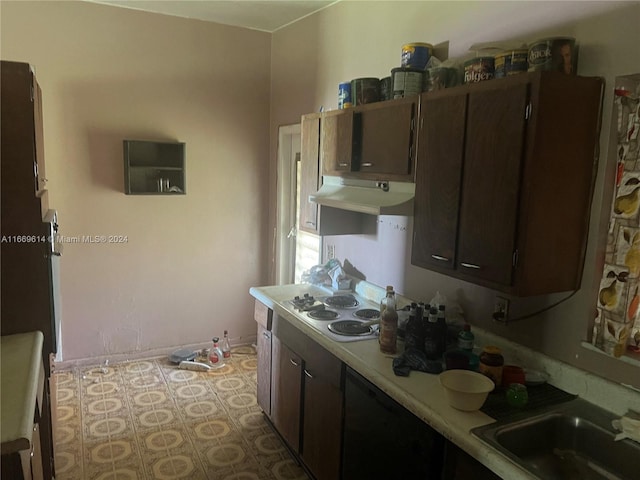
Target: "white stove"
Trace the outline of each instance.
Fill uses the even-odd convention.
[[[340,342],[349,342],[374,339],[378,336],[378,324],[368,324],[379,319],[379,306],[365,299],[354,293],[340,293],[332,295],[314,297],[308,294],[297,296],[288,302],[288,306],[297,318],[311,326],[327,337]]]

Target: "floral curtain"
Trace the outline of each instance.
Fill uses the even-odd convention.
[[[604,268],[597,301],[597,312],[592,339],[593,345],[618,358],[628,350],[640,352],[640,178],[640,75],[618,78],[614,96],[615,113],[617,124],[617,170],[615,191],[610,220]]]

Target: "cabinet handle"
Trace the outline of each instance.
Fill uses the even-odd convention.
[[[361,167],[373,167],[373,163],[369,162],[364,162],[366,163],[361,163]]]
[[[306,225],[313,227],[317,226],[316,225],[316,223],[311,221],[306,221]]]
[[[341,167],[347,167],[348,165],[348,163],[339,163],[337,164]]]
[[[305,369],[304,368],[304,373],[309,379],[313,379],[314,377]]]
[[[294,360],[290,358],[290,363],[294,366],[296,367],[299,366],[299,363],[295,362]]]
[[[449,262],[448,261],[450,260],[446,257],[445,257],[438,255],[432,254],[431,257],[436,260],[441,261]]]
[[[267,332],[263,332],[263,336],[268,339],[270,338],[270,334]]]
[[[460,265],[467,268],[475,269],[479,269],[481,268],[479,265],[462,262],[461,261]]]

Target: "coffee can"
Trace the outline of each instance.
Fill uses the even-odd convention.
[[[495,60],[493,56],[484,56],[471,59],[464,63],[464,83],[474,83],[489,80],[494,78]]]
[[[576,74],[577,66],[577,51],[575,38],[571,37],[551,37],[538,40],[530,45],[528,51],[528,70],[531,71],[545,70],[558,71],[568,74]]]
[[[351,82],[343,82],[339,84],[338,95],[338,109],[348,108],[352,106],[351,93]]]
[[[380,99],[380,79],[371,77],[355,78],[351,82],[351,89],[352,101],[354,106],[370,103],[378,102]]]
[[[416,42],[412,43],[409,43],[402,46],[402,54],[401,67],[414,68],[422,70],[426,69],[429,60],[433,53],[433,45],[427,43]]]
[[[401,98],[420,94],[422,92],[424,79],[424,71],[420,69],[399,67],[391,70],[392,86],[393,98]]]
[[[500,78],[520,73],[527,72],[528,66],[528,49],[519,49],[517,50],[509,50],[495,55],[495,78]]]

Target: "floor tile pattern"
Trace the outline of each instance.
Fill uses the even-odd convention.
[[[256,353],[252,346],[233,348],[231,358],[224,367],[208,372],[181,370],[164,358],[147,359],[104,367],[78,368],[68,371],[56,372],[57,404],[54,438],[57,480],[171,480],[178,479],[203,480],[304,480],[308,478],[270,427],[256,402]]]

